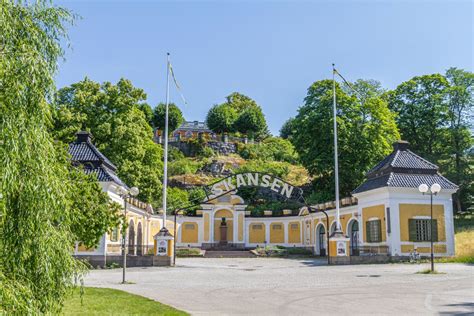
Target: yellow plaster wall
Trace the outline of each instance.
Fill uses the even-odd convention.
[[[160,231],[161,227],[160,223],[157,221],[153,221],[150,226],[149,238],[149,242],[153,242],[154,238],[153,237]]]
[[[444,244],[435,244],[434,247],[434,253],[446,253],[447,251],[446,245]],[[413,244],[411,245],[402,245],[401,248],[402,253],[410,253],[414,251],[414,246]],[[420,253],[429,253],[431,252],[430,247],[417,247],[417,252]]]
[[[401,241],[409,241],[409,219],[413,218],[416,216],[430,216],[430,204],[399,204],[400,231],[400,235]],[[433,218],[437,219],[438,233],[438,241],[446,241],[445,224],[444,209],[444,205],[433,204]]]
[[[198,224],[194,222],[183,222],[181,226],[182,229],[181,234],[181,242],[186,243],[197,243],[198,241]],[[191,228],[186,228],[191,226],[192,226],[192,230]]]
[[[233,215],[231,211],[226,209],[225,209],[217,211],[214,215],[215,218],[214,223],[214,241],[219,241],[221,240],[220,227],[222,221],[221,218],[224,217],[226,218],[227,230],[227,241],[232,242],[233,240]]]
[[[270,226],[270,243],[284,243],[284,231],[285,225],[282,223],[272,223]],[[275,229],[275,226],[280,226],[280,229]]]
[[[288,223],[288,243],[301,243],[301,227],[300,222],[292,222]],[[292,224],[297,224],[297,228],[295,229],[292,228]]]
[[[244,220],[244,214],[239,214],[238,217],[238,241],[243,241]]]
[[[249,227],[249,242],[252,243],[256,243],[263,244],[265,241],[265,224],[263,223],[251,223]],[[254,229],[255,224],[256,225],[262,225],[262,228],[260,229]]]
[[[362,222],[364,233],[364,241],[367,241],[367,239],[366,222],[371,218],[377,218],[381,220],[381,240],[382,242],[386,241],[386,234],[385,213],[385,207],[382,203],[381,205],[377,205],[369,207],[363,208],[362,210],[362,214],[363,224]]]
[[[206,213],[203,215],[204,219],[204,241],[208,242],[209,241],[210,229],[210,221],[209,219],[210,217],[208,213]]]

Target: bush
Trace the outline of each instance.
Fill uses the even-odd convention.
[[[274,175],[283,179],[289,174],[290,168],[290,164],[286,162],[272,161],[253,160],[249,160],[247,163],[241,166],[235,171],[236,173],[243,172],[262,172]]]
[[[292,144],[288,140],[277,137],[270,137],[257,144],[239,144],[238,149],[238,153],[242,158],[247,159],[259,159],[265,161],[278,161],[292,163],[297,163],[298,159],[298,156]]]
[[[170,177],[178,175],[193,174],[194,174],[202,167],[202,163],[200,162],[185,158],[181,158],[181,159],[176,160],[169,163],[168,168],[168,176]]]
[[[179,257],[189,257],[202,256],[202,254],[201,249],[197,248],[179,248],[177,249],[176,250],[176,256]]]

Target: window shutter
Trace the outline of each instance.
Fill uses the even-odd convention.
[[[374,222],[377,222],[378,234],[378,240],[375,242],[381,242],[382,240],[382,233],[381,226],[382,228],[381,220],[378,220]]]
[[[368,243],[372,242],[371,238],[370,227],[370,223],[368,220],[366,223],[366,234],[367,238],[366,242],[370,242]]]
[[[416,223],[415,219],[409,219],[409,223],[408,221],[409,227],[409,241],[415,242],[416,240],[417,242],[416,233]]]
[[[438,231],[437,220],[435,219],[433,219],[432,227],[433,231],[433,241],[437,242],[438,240]]]

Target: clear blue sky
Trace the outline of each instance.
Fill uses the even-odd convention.
[[[172,88],[171,101],[180,105],[187,120],[204,120],[208,109],[214,104],[223,102],[226,95],[238,91],[255,99],[262,107],[272,133],[277,134],[285,119],[295,115],[311,82],[331,77],[331,63],[335,62],[339,71],[350,81],[360,78],[380,80],[385,88],[392,88],[416,75],[442,72],[452,66],[473,71],[473,1],[445,1],[244,1],[175,1],[171,2],[133,1],[64,1],[57,3],[71,9],[82,17],[70,31],[72,49],[67,51],[65,63],[61,63],[57,83],[59,88],[78,81],[87,76],[93,80],[115,82],[122,77],[130,79],[136,87],[144,89],[152,106],[165,100],[166,52],[170,52],[174,69],[189,105],[184,106],[178,94]]]

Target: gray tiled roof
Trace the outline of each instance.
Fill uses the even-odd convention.
[[[439,183],[442,189],[452,189],[456,190],[458,187],[453,183],[441,175],[439,174],[411,174],[395,173],[391,172],[391,173],[380,176],[375,178],[369,179],[362,184],[351,193],[358,193],[371,190],[378,188],[385,187],[414,188],[416,188],[421,184],[426,184],[430,186],[435,183]]]
[[[386,157],[367,173],[367,180],[351,193],[358,193],[383,187],[394,187],[417,188],[420,184],[424,183],[430,186],[432,183],[439,183],[442,189],[455,189],[459,188],[453,183],[438,173],[438,166],[428,161],[409,150],[407,142],[399,141],[394,144],[394,149],[392,153]]]
[[[69,151],[73,164],[78,165],[82,165],[86,174],[96,174],[98,182],[114,182],[119,185],[126,187],[124,183],[116,174],[117,167],[93,145],[90,138],[91,138],[90,134],[86,132],[79,132],[77,135],[77,140],[69,145]]]

